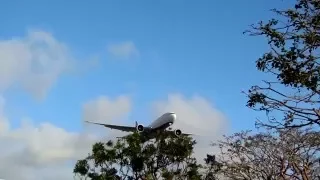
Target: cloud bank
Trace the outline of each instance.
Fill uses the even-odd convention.
[[[108,134],[103,137],[87,132],[69,132],[48,122],[44,122],[37,125],[33,125],[32,120],[22,120],[20,126],[14,129],[10,128],[10,123],[3,112],[4,102],[2,97],[2,102],[0,112],[0,126],[0,145],[1,149],[0,158],[0,178],[9,179],[25,180],[42,179],[69,179],[73,177],[72,170],[75,161],[84,157],[91,151],[91,147],[94,142],[113,136]],[[120,107],[123,104],[115,102],[106,102],[109,106],[115,108]],[[118,118],[126,114],[128,111],[118,112],[112,116]],[[107,114],[112,114],[113,113],[112,109],[107,108],[102,111]],[[98,111],[107,106],[96,106],[93,102],[92,108],[97,107]],[[104,117],[103,113],[102,116],[97,118]],[[107,123],[109,121],[103,121]],[[99,100],[97,102],[99,105]]]

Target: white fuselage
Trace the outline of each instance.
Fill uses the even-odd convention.
[[[149,127],[153,129],[164,129],[172,125],[176,119],[177,116],[176,115],[174,112],[170,112],[166,113],[161,116],[148,126]]]

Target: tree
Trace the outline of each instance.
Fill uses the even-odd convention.
[[[251,136],[249,131],[244,131],[228,136],[223,140],[213,145],[220,148],[221,152],[218,158],[223,167],[220,171],[224,177],[236,180],[243,180],[247,179],[258,180],[274,180],[278,179],[289,180],[319,180],[320,176],[320,133],[309,130],[301,130],[296,128],[289,130],[278,130],[274,132],[268,131],[264,133],[258,133]]]
[[[197,180],[203,178],[215,177],[213,174],[208,175],[200,173],[201,167],[204,171],[205,166],[199,165],[193,156],[193,148],[196,142],[189,137],[166,137],[162,136],[156,141],[149,141],[142,143],[142,137],[139,133],[135,133],[123,139],[118,139],[117,142],[110,141],[106,143],[100,142],[94,144],[92,148],[92,152],[84,159],[78,161],[75,166],[74,173],[81,179],[89,178],[93,180],[110,179],[130,179],[134,180],[139,179],[158,179],[161,177],[165,179],[192,179]],[[207,167],[214,165],[215,159],[211,159],[207,160]]]
[[[219,162],[216,160],[216,156],[214,155],[207,154],[207,157],[203,160],[205,160],[204,173],[203,179],[208,180],[216,180],[220,178],[217,176],[221,169],[223,165]]]
[[[315,125],[316,127],[320,127],[320,89],[319,85],[320,75],[320,62],[319,58],[320,54],[320,0],[297,0],[294,8],[283,10],[271,10],[281,17],[278,19],[272,19],[265,23],[261,21],[256,25],[251,25],[252,29],[245,32],[253,36],[265,36],[270,46],[270,51],[265,53],[256,63],[258,70],[276,76],[276,81],[264,81],[266,86],[253,86],[247,94],[249,98],[247,106],[256,110],[265,111],[268,115],[268,123],[258,120],[257,125],[273,128],[280,128],[303,127]],[[271,116],[272,111],[284,113],[284,118],[280,120],[275,116]]]

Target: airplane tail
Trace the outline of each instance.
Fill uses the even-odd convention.
[[[135,121],[135,127],[139,126],[138,125],[137,121]]]

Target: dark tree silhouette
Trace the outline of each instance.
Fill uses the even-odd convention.
[[[281,17],[277,19],[272,19],[265,23],[261,21],[256,25],[252,25],[252,29],[245,32],[253,36],[262,36],[266,37],[270,46],[270,51],[265,53],[262,57],[257,60],[256,65],[260,71],[272,74],[277,78],[273,81],[264,81],[266,86],[253,86],[247,94],[249,98],[247,106],[256,110],[265,111],[268,115],[268,122],[264,122],[260,120],[256,121],[258,126],[266,126],[271,128],[304,127],[310,125],[314,125],[320,128],[320,89],[319,85],[320,75],[320,62],[319,58],[320,54],[320,0],[297,0],[295,6],[286,10],[281,10],[273,9],[272,11]],[[274,112],[279,112],[284,114],[283,120],[271,115]]]
[[[161,177],[167,179],[209,179],[214,179],[214,174],[208,171],[209,168],[213,169],[215,159],[209,158],[207,161],[207,165],[199,165],[193,156],[193,148],[196,142],[189,137],[159,137],[157,141],[151,140],[143,143],[139,133],[134,133],[126,138],[117,140],[116,142],[110,141],[106,143],[100,142],[94,144],[92,148],[92,152],[84,159],[77,162],[74,169],[75,176],[81,179],[89,178],[93,180],[110,179],[130,179],[134,180],[139,179],[158,179]]]

